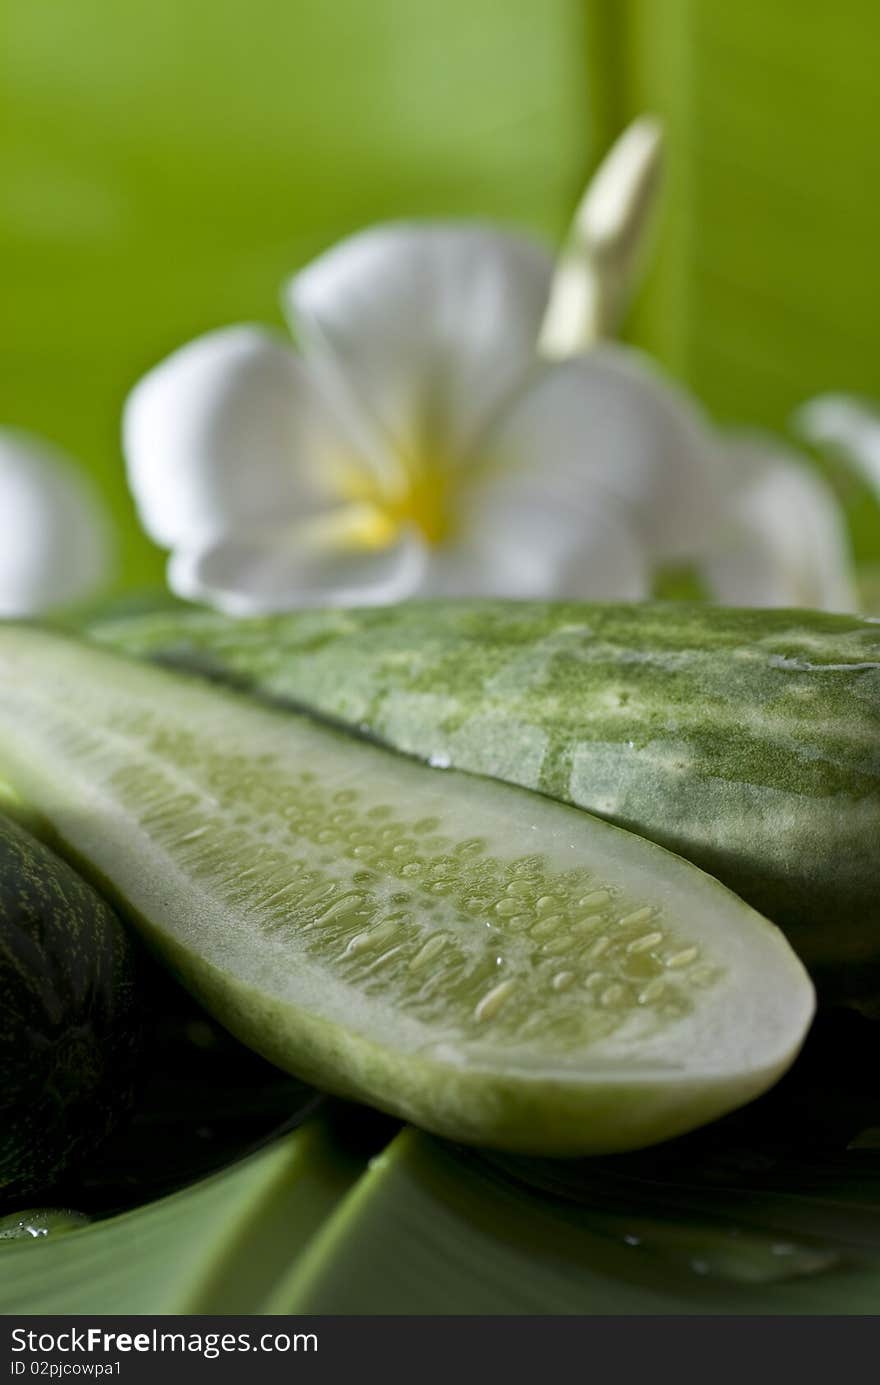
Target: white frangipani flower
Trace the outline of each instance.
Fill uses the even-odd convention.
[[[724,513],[701,561],[695,544],[695,566],[710,594],[727,603],[760,606],[811,606],[834,610],[853,609],[856,599],[848,538],[836,497],[806,461],[774,439],[757,435],[719,436],[716,446],[723,460]],[[611,149],[585,193],[557,265],[539,344],[543,355],[559,360],[582,352],[617,328],[632,291],[650,229],[662,166],[662,128],[646,116],[630,126]],[[880,486],[880,416],[857,410],[852,401],[831,397],[808,406],[804,414],[805,432],[834,434],[860,456],[862,470]],[[704,526],[712,523],[709,513],[703,516]]]
[[[170,552],[169,583],[176,593],[240,615],[310,604],[369,604],[420,595],[483,595],[636,599],[650,594],[656,569],[672,564],[694,567],[719,601],[849,607],[853,593],[845,536],[831,491],[796,458],[763,439],[728,441],[706,425],[689,399],[662,382],[639,354],[596,343],[616,328],[636,279],[659,183],[663,136],[657,122],[645,117],[624,133],[592,179],[558,263],[524,239],[481,225],[393,225],[361,233],[324,255],[288,283],[284,305],[301,352],[261,328],[240,326],[209,334],[176,352],[138,383],[125,407],[124,442],[130,482],[146,531]]]
[[[639,598],[649,592],[653,566],[704,552],[718,516],[720,479],[714,444],[692,404],[658,380],[635,353],[608,346],[557,364],[541,363],[535,350],[551,284],[552,263],[540,249],[518,237],[479,225],[384,226],[360,234],[324,255],[292,280],[284,296],[301,355],[266,330],[244,326],[214,332],[182,348],[137,384],[124,411],[124,443],[131,486],[146,530],[172,552],[168,578],[175,592],[237,614],[315,603],[374,603],[426,593]]]
[[[802,405],[796,412],[793,420],[795,428],[805,440],[820,448],[830,448],[840,453],[862,476],[880,499],[880,406],[868,400],[842,394],[829,394],[819,396]]]
[[[832,491],[806,460],[773,437],[745,433],[727,438],[725,460],[731,488],[724,522],[718,532],[712,554],[703,564],[702,574],[711,593],[730,605],[779,607],[798,606],[835,611],[855,610],[857,602],[849,543],[844,520]]]
[[[42,440],[14,429],[0,429],[0,618],[32,616],[90,595],[108,575],[109,539],[108,526],[97,496],[85,477],[68,458]]]
[[[540,333],[539,348],[546,357],[559,359],[583,351],[616,332],[635,287],[653,217],[662,173],[663,131],[659,121],[645,115],[631,123],[611,148],[589,184],[572,222],[568,237],[556,265],[550,299]]]

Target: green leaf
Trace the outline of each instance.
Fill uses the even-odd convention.
[[[880,1254],[865,1265],[845,1262],[832,1247],[794,1243],[771,1230],[736,1227],[733,1239],[727,1225],[664,1217],[659,1195],[653,1215],[592,1213],[564,1200],[539,1194],[466,1154],[456,1153],[415,1132],[407,1130],[373,1166],[337,1210],[269,1301],[270,1311],[301,1313],[603,1314],[612,1313],[776,1313],[873,1312],[880,1283]],[[603,1195],[600,1173],[593,1186],[596,1197]]]
[[[408,1128],[364,1167],[364,1160],[387,1136],[363,1110],[342,1107],[343,1121],[317,1120],[237,1165],[158,1203],[63,1235],[3,1246],[0,1256],[0,1312],[341,1313],[588,1313],[873,1314],[880,1291],[880,1107],[871,1078],[877,1062],[878,1031],[859,1016],[832,1012],[822,1017],[801,1061],[774,1092],[746,1109],[682,1140],[617,1158],[575,1161],[532,1160],[457,1149]]]
[[[274,1282],[296,1257],[358,1171],[361,1162],[321,1124],[315,1123],[282,1138],[261,1152],[185,1190],[141,1208],[58,1237],[4,1245],[0,1262],[0,1314],[259,1313]]]
[[[839,1016],[826,1020],[802,1063],[772,1096],[696,1135],[630,1156],[578,1162],[532,1161],[458,1151],[410,1130],[401,1134],[352,1189],[269,1300],[270,1310],[301,1313],[782,1314],[874,1313],[880,1288],[880,1168],[875,1125],[860,1134],[861,1122],[878,1118],[878,1106],[861,1092],[859,1071],[838,1066],[861,1050],[870,1064],[878,1039],[866,1022]]]

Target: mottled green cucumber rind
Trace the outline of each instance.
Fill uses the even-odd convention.
[[[587,809],[682,854],[725,882],[784,929],[828,996],[866,1005],[880,994],[880,621],[800,611],[753,611],[658,603],[622,605],[479,602],[415,603],[389,608],[300,613],[239,621],[199,610],[96,625],[96,637],[131,653],[177,662],[338,719],[421,759],[503,779]]]
[[[230,1030],[270,1058],[320,1086],[368,1101],[450,1137],[512,1149],[560,1154],[627,1148],[672,1136],[742,1103],[769,1086],[795,1056],[812,1015],[813,988],[783,936],[717,882],[662,849],[576,810],[485,778],[430,773],[412,760],[228,691],[79,643],[24,628],[0,627],[0,770],[46,818],[72,854],[105,881],[157,949]]]
[[[101,1142],[129,1107],[137,1031],[131,946],[119,921],[102,898],[63,860],[10,819],[0,815],[0,1167],[0,1193],[4,1198],[49,1185],[66,1166],[81,1161]]]

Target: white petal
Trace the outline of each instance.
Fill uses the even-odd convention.
[[[635,600],[649,595],[650,581],[639,539],[614,506],[600,500],[595,505],[561,504],[534,486],[522,484],[483,497],[470,510],[465,531],[456,545],[432,551],[422,587],[422,593],[439,596],[493,596],[520,599],[577,598],[599,600]]]
[[[294,327],[308,354],[320,359],[337,392],[347,397],[351,414],[358,415],[375,451],[384,447],[424,465],[454,465],[510,391],[519,384],[533,365],[537,336],[548,295],[552,263],[542,250],[522,238],[478,225],[399,225],[370,229],[332,249],[296,276],[286,288],[286,302]]]
[[[417,590],[424,570],[425,548],[415,530],[402,531],[396,541],[383,548],[369,549],[331,540],[324,532],[317,536],[312,522],[292,526],[245,530],[225,536],[201,551],[177,551],[169,563],[168,578],[171,589],[185,599],[203,601],[232,616],[250,615],[317,605],[374,605],[406,599]]]
[[[738,438],[727,443],[728,463],[737,480],[728,522],[717,538],[717,551],[703,563],[703,572],[715,598],[728,604],[755,606],[799,606],[837,611],[855,610],[856,600],[848,542],[843,519],[832,492],[808,464],[772,439]]]
[[[145,530],[164,547],[203,545],[209,537],[239,525],[275,521],[295,513],[331,488],[334,464],[351,452],[340,436],[306,367],[291,350],[259,328],[235,327],[205,335],[175,352],[140,381],[127,400],[123,429],[129,481]]]
[[[540,338],[541,353],[559,360],[584,350],[600,338],[614,333],[636,283],[660,183],[663,137],[662,126],[651,117],[642,117],[628,126],[606,156],[591,180],[575,215],[571,231],[558,262]]]
[[[110,547],[109,528],[97,495],[80,469],[47,443],[13,430],[0,430],[0,617],[29,616],[88,596],[108,575]]]
[[[817,447],[830,447],[839,450],[859,471],[880,496],[880,407],[867,401],[844,395],[828,395],[815,398],[799,408],[794,417],[795,426],[804,438]]]
[[[530,474],[546,492],[561,501],[590,505],[594,496],[614,498],[651,559],[683,559],[700,551],[720,512],[723,494],[719,452],[714,435],[685,394],[664,383],[636,352],[607,345],[583,356],[551,366],[514,402],[485,441],[486,453],[498,465],[493,483],[503,488],[506,468]]]

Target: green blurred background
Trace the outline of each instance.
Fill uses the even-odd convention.
[[[880,396],[880,273],[880,151],[877,82],[880,16],[875,0],[448,0],[5,0],[0,255],[4,280],[0,421],[33,429],[64,446],[95,474],[124,534],[120,587],[144,586],[161,578],[162,559],[138,531],[122,475],[117,419],[125,392],[146,367],[195,333],[240,319],[279,322],[279,282],[312,255],[365,222],[400,216],[488,216],[558,237],[591,166],[629,117],[649,108],[668,122],[670,171],[660,251],[628,331],[697,389],[717,417],[782,427],[794,404],[818,391],[841,389]],[[868,506],[853,506],[859,554],[880,557],[880,518]]]

